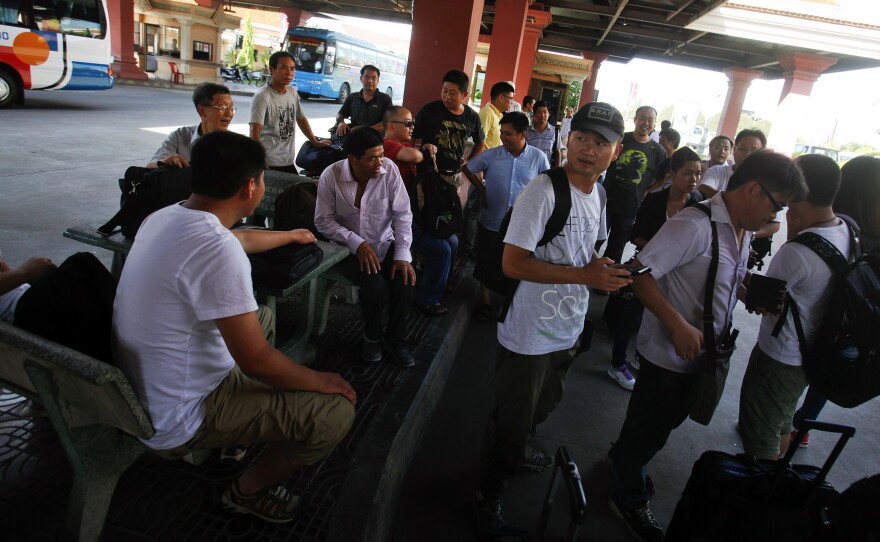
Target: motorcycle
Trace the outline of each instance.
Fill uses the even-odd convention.
[[[241,75],[241,72],[238,65],[234,65],[227,67],[220,67],[221,77],[224,81],[242,83],[244,82]]]

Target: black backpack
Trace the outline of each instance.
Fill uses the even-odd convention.
[[[34,284],[22,295],[15,309],[14,322],[16,326],[105,362],[111,363],[111,334],[113,303],[116,291],[116,281],[111,274],[93,254],[82,252],[70,256],[55,270]]]
[[[423,206],[418,210],[417,200],[412,202],[411,206],[414,211],[414,218],[417,218],[421,230],[439,239],[448,239],[451,235],[461,231],[463,223],[463,212],[457,189],[452,185],[444,180],[440,174],[433,167],[433,160],[426,158],[421,164],[431,164],[424,166],[420,165],[416,181],[422,187],[423,195]]]
[[[105,236],[112,235],[118,225],[125,237],[133,239],[142,222],[153,212],[186,199],[191,195],[191,168],[176,168],[166,167],[160,162],[157,168],[130,167],[126,171],[125,176],[120,185],[122,192],[121,208],[107,223],[98,228],[98,232]]]
[[[777,337],[786,319],[787,311],[791,310],[803,360],[803,366],[811,385],[816,387],[831,401],[845,408],[852,408],[880,395],[880,254],[861,254],[858,226],[849,217],[838,215],[849,227],[854,262],[850,265],[837,248],[820,235],[812,232],[803,233],[790,241],[805,245],[817,254],[829,267],[833,274],[830,306],[822,318],[812,344],[807,344],[799,315],[797,303],[788,295],[782,312],[772,334]]]
[[[317,201],[317,182],[311,181],[297,183],[287,187],[276,197],[273,224],[273,229],[281,231],[304,228],[310,230],[320,241],[328,239],[317,231],[314,220]]]
[[[306,141],[301,147],[297,154],[295,161],[296,166],[305,171],[306,175],[315,177],[319,176],[328,167],[336,162],[346,158],[347,155],[340,145],[336,144],[319,148],[314,146],[310,141]]]
[[[555,198],[554,208],[544,227],[542,236],[536,246],[545,246],[561,233],[568,220],[571,210],[571,196],[570,187],[564,167],[557,167],[543,171],[551,180]],[[494,260],[491,264],[502,276],[503,241],[508,229],[513,209],[512,206],[505,215],[499,228],[497,239],[502,245],[499,249],[490,251]],[[498,322],[504,322],[507,314],[520,281],[505,276],[506,283],[504,289],[505,300],[498,317]],[[601,184],[596,183],[595,188],[598,192],[603,210],[606,203],[606,194]]]

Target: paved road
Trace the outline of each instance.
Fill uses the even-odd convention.
[[[109,220],[118,208],[119,194],[117,182],[128,166],[146,164],[169,132],[181,125],[193,125],[199,120],[191,100],[191,90],[182,90],[127,86],[118,86],[108,91],[56,92],[27,92],[25,106],[0,111],[0,127],[3,143],[0,150],[0,248],[4,260],[14,266],[32,255],[46,255],[58,263],[72,253],[90,248],[62,237],[61,232],[69,226]],[[332,124],[339,105],[328,101],[306,101],[303,106],[316,134],[323,135]],[[233,96],[237,111],[232,129],[246,134],[250,111],[250,96]],[[111,258],[108,251],[96,249],[95,253],[108,265]],[[298,131],[296,142],[306,141]]]

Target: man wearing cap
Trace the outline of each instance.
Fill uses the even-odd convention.
[[[598,256],[592,248],[597,240],[605,237],[605,213],[598,179],[620,152],[624,128],[622,116],[613,106],[603,103],[589,103],[573,117],[568,143],[569,160],[562,168],[570,186],[571,206],[566,225],[558,236],[545,245],[537,246],[554,208],[555,197],[551,179],[547,174],[537,175],[522,192],[516,202],[504,241],[503,270],[507,276],[521,281],[505,319],[498,327],[497,336],[500,344],[496,361],[494,408],[487,429],[487,444],[491,443],[480,491],[477,496],[478,526],[483,536],[505,532],[500,506],[507,479],[520,466],[533,470],[548,470],[552,465],[552,458],[530,447],[529,442],[537,424],[545,420],[561,399],[564,381],[573,359],[569,352],[581,334],[588,305],[590,287],[610,292],[631,283],[630,272],[608,267],[610,260]]]

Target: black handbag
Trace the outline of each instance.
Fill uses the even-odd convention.
[[[703,309],[703,335],[705,343],[705,354],[699,359],[700,370],[695,377],[691,397],[691,406],[689,416],[693,421],[705,425],[709,424],[719,403],[724,390],[729,370],[730,359],[733,353],[738,332],[729,325],[716,342],[714,330],[714,318],[712,310],[713,297],[719,257],[719,246],[716,222],[711,220],[711,210],[701,203],[694,206],[701,209],[709,216],[712,232],[712,256],[706,279]]]
[[[314,242],[305,244],[288,244],[264,252],[248,255],[251,265],[252,281],[256,289],[269,288],[282,290],[292,285],[320,265],[323,260],[323,251]]]
[[[318,176],[328,167],[334,163],[347,157],[341,146],[337,145],[332,145],[325,147],[315,147],[309,140],[303,143],[297,154],[295,161],[296,166],[305,171],[308,176]]]
[[[186,199],[191,195],[191,168],[180,168],[166,167],[159,161],[159,167],[153,168],[129,167],[120,186],[122,190],[122,202],[120,210],[105,224],[97,229],[100,234],[106,236],[112,235],[118,225],[125,237],[133,239],[143,221],[153,212]]]

